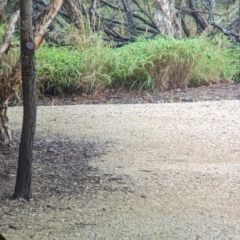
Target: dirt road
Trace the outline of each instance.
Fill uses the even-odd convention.
[[[240,101],[221,101],[214,102],[122,105],[94,105],[39,107],[36,140],[40,147],[36,151],[37,158],[34,164],[35,178],[33,188],[34,199],[29,202],[13,201],[3,198],[0,202],[0,230],[9,240],[20,239],[153,239],[184,239],[188,240],[207,239],[240,239]],[[21,108],[10,108],[9,116],[15,135],[19,135],[22,115]],[[78,160],[88,158],[89,171],[83,173],[89,179],[82,182],[78,179],[81,174],[78,170]],[[9,188],[13,187],[14,181],[10,179],[7,183]],[[85,150],[81,150],[82,157],[75,153],[83,146]]]

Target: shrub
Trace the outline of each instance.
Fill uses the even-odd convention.
[[[73,47],[51,47],[43,46],[37,53],[37,65],[40,84],[42,91],[46,91],[46,89],[54,89],[55,92],[60,93],[66,91],[74,91],[77,89],[88,93],[107,88],[117,87],[159,90],[174,87],[186,88],[188,86],[196,86],[223,81],[231,81],[236,74],[239,73],[239,51],[223,44],[220,40],[210,41],[204,37],[180,40],[170,38],[160,37],[150,40],[139,39],[135,42],[124,46],[120,48],[111,48],[107,46],[101,41],[94,41],[94,45],[83,47],[77,45]]]

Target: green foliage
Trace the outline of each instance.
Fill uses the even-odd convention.
[[[82,61],[80,53],[74,49],[66,47],[50,47],[44,46],[39,49],[36,54],[39,85],[40,90],[44,92],[50,90],[54,90],[55,93],[61,93],[65,90],[69,90],[77,88],[76,82],[82,77],[82,73],[78,70],[81,69],[81,65]]]
[[[228,74],[232,80],[237,83],[240,83],[240,44],[238,44],[227,50],[227,55],[226,59],[227,63],[224,67],[225,71],[224,72]]]
[[[140,40],[132,44],[124,46],[125,47],[116,50],[112,50],[114,62],[112,61],[113,68],[112,69],[113,79],[122,79],[130,87],[144,88],[149,89],[149,88],[160,89],[177,86],[185,87],[188,75],[194,60],[194,51],[192,52],[188,45],[189,45],[188,41],[180,41],[169,38],[164,38],[160,37],[153,40]]]
[[[74,91],[78,89],[85,92],[93,92],[97,90],[102,90],[106,88],[118,87],[159,90],[174,87],[186,88],[188,86],[196,86],[223,81],[232,80],[239,72],[239,52],[229,46],[222,38],[212,41],[203,37],[191,39],[178,40],[171,38],[158,37],[158,38],[151,40],[140,39],[133,43],[120,48],[113,49],[105,45],[100,41],[94,41],[94,45],[82,47],[81,44],[73,48],[65,47],[54,47],[50,48],[46,46],[42,47],[37,53],[37,64],[40,87],[44,92],[47,89],[54,89],[55,92],[60,93],[67,91]]]
[[[3,36],[5,31],[6,25],[6,23],[0,23],[0,38],[1,40]]]
[[[19,58],[20,53],[20,49],[18,48],[10,48],[10,49],[7,54],[3,54],[0,63],[0,75],[1,75],[5,78],[7,78],[12,71],[14,66],[15,66]]]
[[[240,72],[239,52],[236,48],[232,46],[224,35],[221,34],[217,37],[211,41],[203,36],[199,38],[201,45],[199,51],[199,53],[196,64],[192,72],[189,83],[190,86],[197,86],[203,84],[212,83],[216,83],[222,81],[230,81],[234,80],[234,76]]]

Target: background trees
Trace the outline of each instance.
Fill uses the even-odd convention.
[[[221,0],[222,1],[204,0],[203,1],[197,0],[154,0],[150,1],[142,0],[138,1],[134,0],[112,0],[108,1],[102,0],[86,0],[82,1],[76,0],[65,0],[63,5],[53,23],[50,24],[48,31],[45,37],[46,41],[52,44],[57,44],[61,45],[70,43],[65,39],[60,39],[56,37],[62,29],[67,27],[68,24],[72,24],[83,34],[90,30],[94,32],[103,33],[103,39],[111,44],[121,46],[125,43],[131,42],[138,37],[154,38],[157,34],[168,35],[172,35],[173,37],[180,38],[192,36],[203,33],[208,28],[207,33],[216,34],[216,32],[221,31],[225,34],[235,36],[235,42],[239,39],[238,23],[239,19],[239,5],[237,1]],[[42,10],[48,3],[42,0],[33,0],[33,23],[35,24]],[[9,15],[18,9],[18,5],[16,1],[11,0],[2,7]]]
[[[33,0],[32,17],[36,50],[40,46],[42,42],[46,42],[48,46],[53,47],[66,46],[74,49],[78,43],[83,48],[92,46],[96,43],[95,36],[97,35],[103,40],[106,45],[113,47],[120,47],[130,43],[134,42],[140,38],[149,39],[153,39],[159,36],[169,36],[178,39],[204,35],[212,39],[220,32],[226,35],[231,42],[239,42],[239,3],[236,1],[222,0],[216,2],[212,0],[154,0],[150,1],[144,0],[111,0],[107,1],[103,0],[66,0],[62,1],[58,0],[47,1],[41,0]],[[7,126],[7,116],[6,112],[9,100],[13,96],[17,93],[21,85],[21,74],[18,47],[19,49],[19,26],[18,21],[19,11],[19,2],[12,0],[7,1],[1,1],[0,10],[1,31],[5,31],[0,49],[0,142],[7,146],[11,144],[11,138]],[[99,82],[101,78],[105,78],[105,82],[112,82],[109,78],[111,74],[105,73],[97,73],[95,77],[90,74],[92,70],[85,70],[83,66],[81,71],[89,72],[89,78],[84,76],[82,85],[86,85],[85,89],[89,89],[88,85],[92,86],[95,82]],[[48,83],[44,82],[39,85],[41,89],[52,89],[53,83]],[[153,76],[149,73],[146,77],[148,82],[144,86],[157,86],[151,83]],[[79,71],[75,73],[76,78],[80,78],[83,74]],[[135,84],[130,81],[129,86],[143,86],[143,84]],[[11,57],[10,66],[4,59]],[[112,74],[114,78],[118,78],[125,75],[120,75],[116,76]],[[149,70],[147,63],[146,66],[145,72]],[[102,69],[110,68],[109,64]],[[158,73],[160,68],[153,70]],[[90,66],[93,62],[91,57],[91,64],[87,63]],[[148,64],[155,64],[154,61]],[[76,64],[80,65],[76,59]],[[141,75],[137,74],[133,78]]]
[[[75,12],[75,18],[74,22],[91,29],[93,32],[103,32],[103,39],[114,45],[121,46],[125,43],[131,42],[138,37],[153,38],[159,34],[166,36],[172,36],[178,39],[191,36],[195,36],[202,33],[207,30],[208,34],[215,34],[220,31],[227,35],[230,33],[229,30],[235,32],[236,38],[233,40],[238,41],[239,35],[238,25],[236,25],[239,20],[239,6],[238,2],[225,0],[219,1],[206,0],[202,1],[198,0],[154,0],[150,1],[142,0],[138,1],[134,0],[113,0],[109,1],[99,0],[87,0],[83,1],[73,0],[70,8],[66,0],[59,15],[68,22],[72,21],[68,11],[71,9],[71,13]],[[57,18],[52,29],[57,30],[59,25],[64,24]],[[217,23],[221,28],[216,27]],[[77,13],[73,9],[78,9]],[[215,24],[211,20],[214,19]]]

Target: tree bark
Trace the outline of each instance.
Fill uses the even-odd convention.
[[[0,22],[2,20],[2,16],[3,16],[5,8],[7,4],[7,0],[1,0],[0,5]]]
[[[52,22],[62,5],[63,4],[63,0],[52,0],[49,5],[46,6],[38,19],[38,20],[35,26],[34,32],[35,40],[35,44],[37,50],[43,41],[44,37],[44,36],[49,26]]]
[[[72,0],[64,0],[64,5],[67,11],[68,15],[70,19],[74,24],[75,27],[80,30],[82,29],[81,22],[80,23],[82,14],[81,13]]]
[[[122,0],[122,5],[123,3],[125,13],[126,15],[127,23],[129,31],[130,38],[136,38],[137,36],[137,31],[135,23],[133,18],[132,11],[130,8],[128,0]]]
[[[11,142],[11,137],[10,132],[9,132],[7,123],[8,123],[7,113],[8,101],[9,97],[14,93],[16,86],[14,82],[14,79],[12,78],[7,82],[5,78],[1,72],[0,74],[0,144],[2,144],[6,146],[9,146]],[[9,23],[7,27],[0,46],[0,67],[2,63],[2,55],[6,53],[11,46],[11,39],[13,34],[15,30],[15,25],[19,18],[19,11],[15,12],[10,19]]]
[[[155,17],[158,28],[161,34],[167,36],[171,36],[175,38],[181,39],[181,29],[179,20],[177,19],[175,7],[175,0],[155,0],[156,5],[157,7],[156,8]]]
[[[200,29],[201,31],[199,32],[203,32],[207,27],[208,29],[208,24],[201,15],[200,12],[194,10],[198,10],[197,9],[195,2],[193,0],[189,0],[189,7],[192,11],[193,9],[193,12],[191,14],[195,20],[198,27],[200,27]]]
[[[21,59],[19,58],[18,62],[13,68],[12,72],[8,76],[4,76],[0,74],[0,144],[4,145],[8,147],[11,145],[11,136],[7,126],[8,122],[7,114],[8,102],[10,97],[18,92],[22,82],[21,63]],[[46,6],[41,14],[38,18],[34,30],[34,35],[35,49],[37,50],[40,46],[44,39],[44,35],[47,29],[53,20],[59,10],[62,6],[63,0],[52,0],[48,6]],[[11,37],[15,30],[15,25],[17,21],[19,16],[19,12],[16,12],[11,18],[5,34],[3,37],[2,43],[0,46],[0,65],[1,63],[1,58],[2,54],[6,53],[11,46]]]
[[[13,196],[14,199],[22,197],[28,199],[32,197],[31,187],[32,171],[33,149],[36,121],[36,80],[35,57],[35,46],[32,25],[32,0],[20,0],[20,15],[21,37],[21,61],[22,77],[23,99],[23,122],[19,154],[17,174],[15,189]]]
[[[32,20],[32,0],[21,0],[20,5],[21,38],[21,69],[17,66],[16,72],[21,72],[23,93],[23,108],[24,106],[23,122],[21,139],[18,164],[17,177],[13,197],[14,199],[22,197],[28,199],[32,198],[31,184],[32,170],[33,148],[36,120],[36,80],[35,57],[35,50],[41,45],[45,32],[60,8],[62,4],[63,0],[54,0],[43,10],[42,15],[39,17],[33,33]],[[34,35],[38,37],[34,38]]]

